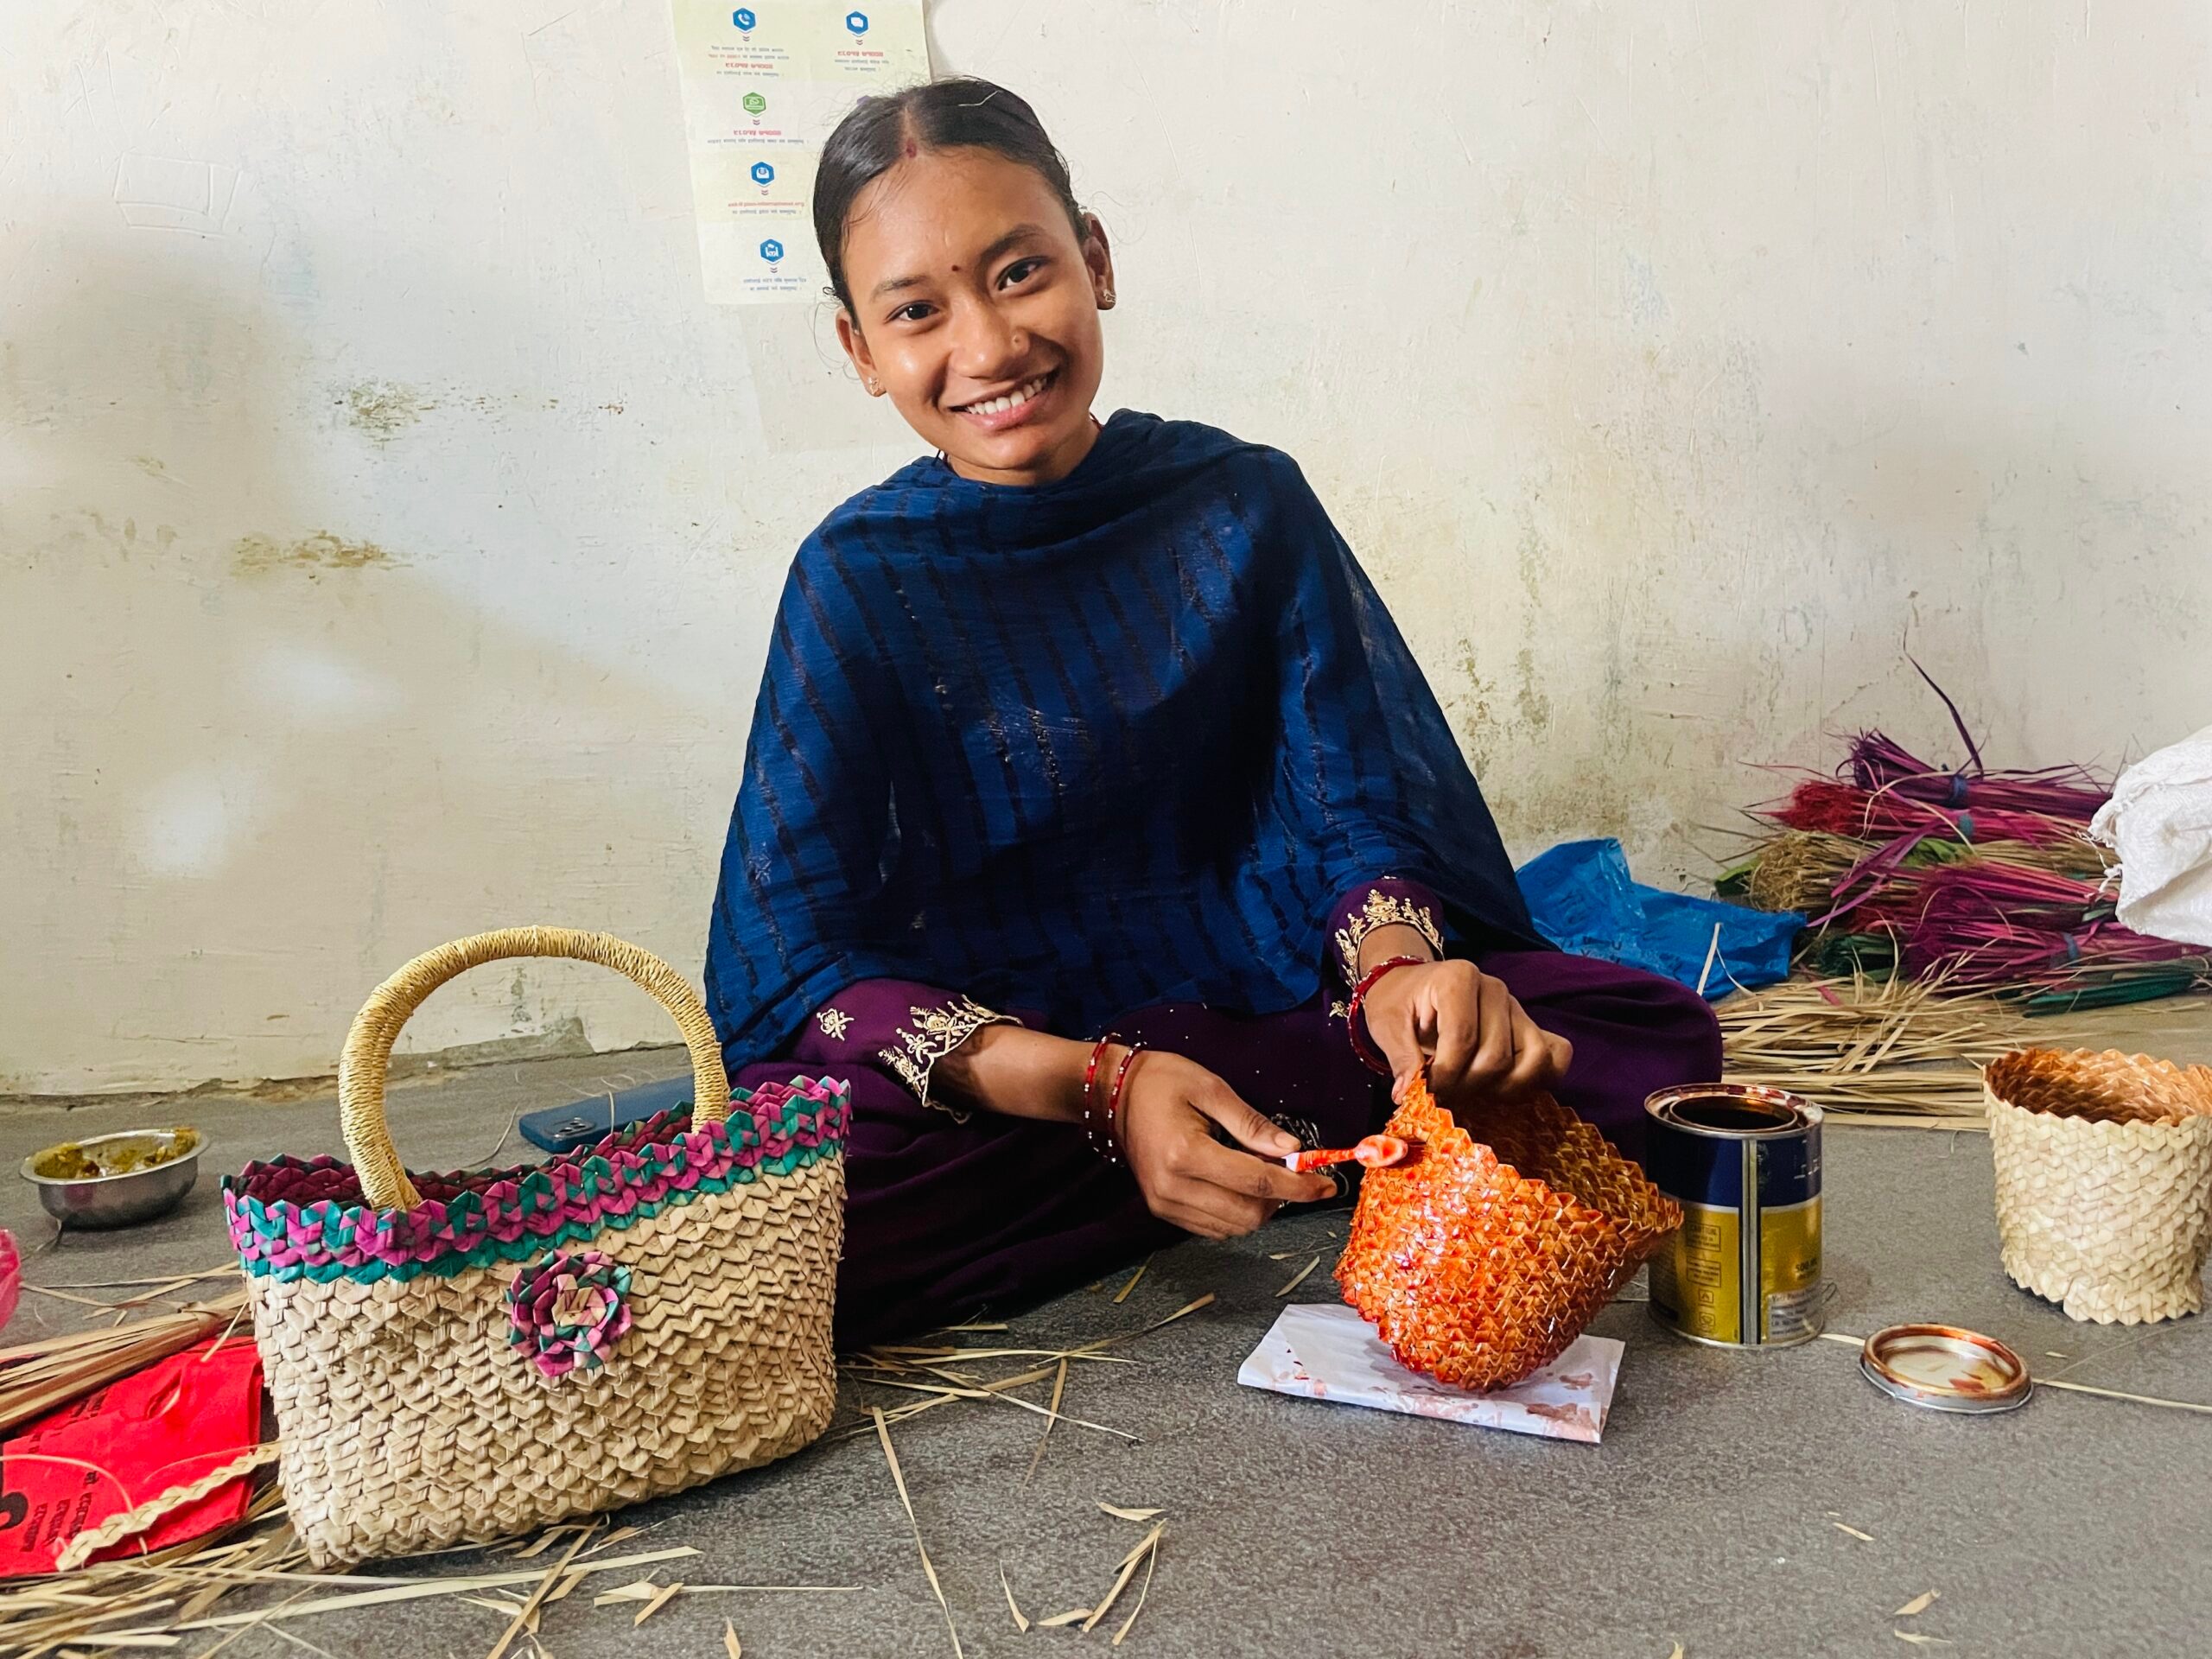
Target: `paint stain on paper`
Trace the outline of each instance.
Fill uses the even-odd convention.
[[[1589,1430],[1594,1437],[1599,1427],[1589,1407],[1577,1403],[1555,1403],[1530,1402],[1523,1408],[1530,1415]]]

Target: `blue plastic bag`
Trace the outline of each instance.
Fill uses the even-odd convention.
[[[1792,943],[1807,919],[1800,913],[1767,912],[1659,889],[1634,882],[1620,843],[1610,838],[1560,843],[1519,868],[1517,878],[1539,932],[1566,950],[1651,971],[1696,988],[1719,927],[1719,944],[1704,988],[1709,1001],[1738,988],[1751,989],[1780,982],[1789,972]]]

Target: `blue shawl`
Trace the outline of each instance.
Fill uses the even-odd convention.
[[[774,1055],[813,1009],[858,979],[898,977],[1042,1014],[1062,1033],[1090,1034],[1134,1008],[1182,1000],[1261,1014],[1301,1004],[1317,990],[1331,906],[1357,881],[1389,875],[1424,883],[1441,898],[1455,944],[1541,949],[1489,810],[1418,665],[1345,543],[1290,458],[1205,426],[1122,411],[1069,476],[1039,487],[1001,487],[963,480],[938,456],[918,461],[836,510],[798,550],[779,607],[714,905],[706,973],[708,1000],[733,1066]]]

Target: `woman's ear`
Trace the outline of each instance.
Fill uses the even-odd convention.
[[[885,388],[874,364],[872,353],[862,333],[854,322],[849,311],[840,308],[836,325],[839,342],[868,393],[874,397],[885,395]]]
[[[1095,213],[1084,213],[1083,250],[1085,264],[1090,276],[1096,304],[1100,310],[1111,309],[1116,302],[1116,289],[1111,252],[1107,233],[1102,221]]]

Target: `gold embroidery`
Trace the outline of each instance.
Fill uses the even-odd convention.
[[[1330,1004],[1328,1012],[1331,1018],[1348,1021],[1350,1017],[1349,1004],[1342,1001],[1332,1001]]]
[[[1429,908],[1406,899],[1370,888],[1361,907],[1335,935],[1345,983],[1355,986],[1360,978],[1359,955],[1361,945],[1369,936],[1381,927],[1394,925],[1411,925],[1420,931],[1440,959],[1445,955],[1443,938]]]
[[[853,1015],[833,1007],[825,1007],[817,1013],[817,1020],[824,1035],[834,1041],[841,1041],[845,1038],[853,1022]]]
[[[981,1027],[995,1024],[1019,1024],[1010,1016],[999,1014],[963,995],[936,1008],[910,1007],[911,1026],[899,1027],[893,1033],[896,1046],[879,1049],[878,1058],[899,1076],[923,1104],[947,1111],[963,1122],[969,1116],[931,1096],[930,1080],[936,1061],[959,1046]]]

